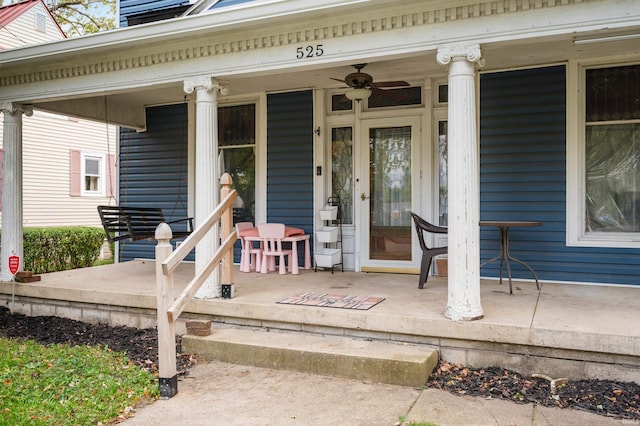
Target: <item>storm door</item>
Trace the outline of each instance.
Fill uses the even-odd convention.
[[[404,118],[368,120],[364,122],[362,148],[362,166],[361,193],[357,195],[361,205],[361,247],[360,254],[361,270],[399,272],[412,270],[419,267],[414,231],[410,214],[413,208],[417,188],[419,188],[419,161],[418,142],[420,138],[419,119],[410,117]]]

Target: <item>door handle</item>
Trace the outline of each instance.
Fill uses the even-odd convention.
[[[361,195],[361,200],[363,201],[370,198],[371,197],[365,196],[367,195],[363,192]]]

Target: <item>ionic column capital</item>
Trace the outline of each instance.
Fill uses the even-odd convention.
[[[22,113],[29,117],[33,115],[33,110],[32,106],[12,102],[4,102],[0,102],[0,112],[7,113],[12,115],[18,113]]]
[[[437,53],[437,62],[442,65],[447,65],[452,61],[461,60],[465,60],[472,63],[477,63],[480,67],[484,66],[484,59],[482,59],[481,49],[478,43],[473,45],[448,45],[439,47]]]
[[[197,90],[203,90],[209,92],[216,91],[223,95],[227,95],[229,91],[227,84],[221,82],[212,76],[200,76],[189,79],[183,81],[183,88],[186,94],[190,94]]]

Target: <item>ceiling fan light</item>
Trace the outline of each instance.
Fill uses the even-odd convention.
[[[349,99],[353,101],[354,100],[358,101],[369,98],[370,97],[372,92],[370,89],[364,88],[354,88],[345,92],[345,96]]]

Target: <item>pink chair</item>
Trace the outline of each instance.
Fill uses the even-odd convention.
[[[259,241],[257,247],[255,246],[253,241],[246,241],[241,235],[242,232],[254,227],[252,222],[238,222],[236,225],[236,229],[237,235],[241,242],[241,252],[240,271],[245,272],[249,272],[253,270],[259,271],[261,266],[262,249],[262,245]]]
[[[258,225],[258,232],[263,244],[261,269],[261,273],[266,273],[270,270],[275,270],[275,258],[279,257],[279,274],[286,274],[285,259],[288,255],[288,261],[289,271],[292,272],[292,261],[291,256],[292,250],[283,250],[282,245],[282,240],[285,236],[285,224],[273,224],[269,223]]]

